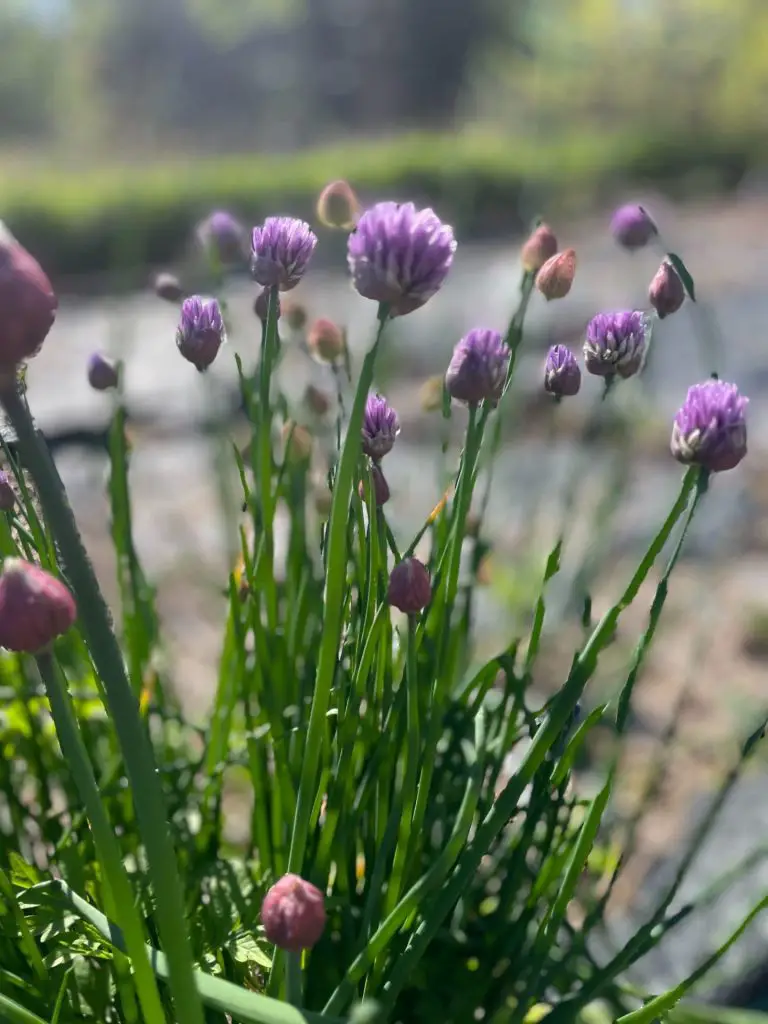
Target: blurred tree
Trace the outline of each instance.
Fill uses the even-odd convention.
[[[50,134],[53,125],[54,111],[52,102],[60,55],[54,38],[35,20],[26,17],[22,9],[10,4],[0,12],[0,137],[13,142],[38,142]]]

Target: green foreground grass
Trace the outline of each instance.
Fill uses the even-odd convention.
[[[364,199],[425,197],[453,222],[462,238],[521,229],[539,209],[604,198],[629,182],[648,183],[674,194],[733,187],[748,168],[763,160],[759,140],[678,137],[652,140],[634,136],[609,139],[592,130],[550,140],[513,139],[488,130],[451,134],[416,133],[395,138],[335,145],[286,156],[243,155],[203,159],[179,158],[147,165],[97,166],[89,170],[65,171],[55,165],[20,167],[17,162],[0,171],[0,216],[58,281],[87,276],[134,283],[152,267],[173,261],[189,242],[190,225],[216,207],[229,208],[255,224],[269,214],[285,210],[312,220],[315,197],[326,182],[341,177],[349,179]]]

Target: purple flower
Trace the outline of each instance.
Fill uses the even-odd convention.
[[[618,243],[628,250],[634,250],[644,247],[658,232],[656,225],[648,213],[642,206],[635,204],[628,204],[620,207],[615,211],[611,221],[611,232]]]
[[[544,385],[547,392],[557,397],[572,396],[579,392],[581,384],[581,370],[572,351],[566,346],[558,344],[550,348],[546,359],[544,375]]]
[[[390,452],[400,431],[399,419],[395,411],[382,396],[375,394],[368,397],[364,414],[362,428],[362,446],[364,453],[377,462]]]
[[[256,282],[266,287],[277,287],[282,291],[288,291],[297,286],[305,273],[317,243],[317,237],[306,222],[288,217],[268,217],[262,226],[253,228],[252,240],[251,271]]]
[[[430,603],[432,595],[431,583],[428,571],[422,562],[413,557],[408,557],[396,564],[390,575],[388,587],[388,601],[390,605],[407,614],[415,614],[424,609]]]
[[[734,468],[747,454],[747,434],[745,416],[748,399],[740,395],[737,386],[717,380],[708,380],[689,388],[685,402],[675,417],[671,441],[671,450],[674,457],[682,463],[700,465],[714,473]]]
[[[456,344],[445,377],[446,389],[454,399],[475,405],[484,400],[495,403],[500,399],[506,379],[511,354],[500,333],[491,329],[477,328],[472,330]]]
[[[456,243],[451,227],[444,224],[431,209],[417,210],[413,203],[382,202],[368,209],[360,218],[348,241],[348,263],[355,289],[364,297],[386,305],[392,316],[405,315],[423,306],[443,285],[453,260]]]
[[[90,356],[87,366],[87,375],[90,386],[95,390],[102,391],[112,389],[118,385],[118,372],[114,363],[99,353],[95,353]]]
[[[214,252],[220,262],[225,264],[242,262],[246,255],[246,232],[244,227],[233,215],[226,211],[220,210],[214,212],[199,224],[197,231],[198,238],[204,247]]]
[[[648,332],[648,321],[643,311],[617,311],[597,314],[589,323],[583,351],[587,370],[596,376],[611,377],[617,374],[623,378],[630,378],[640,369],[645,354]]]
[[[226,340],[224,322],[218,302],[214,299],[206,300],[199,296],[193,296],[184,300],[181,309],[181,320],[177,329],[176,342],[180,353],[202,373],[213,363],[221,346]]]

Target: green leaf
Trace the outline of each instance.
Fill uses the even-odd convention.
[[[678,274],[691,301],[695,302],[695,287],[693,278],[682,260],[678,255],[671,253],[667,253],[667,258]]]

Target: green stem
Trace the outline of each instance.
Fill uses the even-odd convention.
[[[302,953],[289,952],[286,957],[286,986],[287,1000],[291,1005],[301,1008],[303,997]]]
[[[0,392],[0,400],[17,435],[22,460],[33,478],[39,499],[61,553],[69,581],[77,599],[80,618],[95,665],[103,684],[109,711],[117,732],[133,794],[140,833],[146,848],[148,864],[157,904],[160,935],[168,957],[171,989],[175,1000],[177,1016],[188,1024],[203,1024],[203,1010],[194,981],[192,951],[186,927],[181,883],[168,825],[168,815],[151,745],[140,716],[137,700],[130,688],[121,651],[112,630],[111,617],[81,539],[64,490],[46,447],[36,430],[25,402],[12,386]]]
[[[98,787],[65,683],[50,653],[45,652],[36,657],[38,669],[49,699],[53,719],[63,755],[74,780],[89,819],[97,851],[111,895],[117,922],[124,934],[127,951],[134,969],[137,990],[143,1013],[148,1024],[163,1024],[165,1017],[157,987],[146,950],[142,925],[136,906],[135,897],[123,864],[120,847],[100,797]]]

